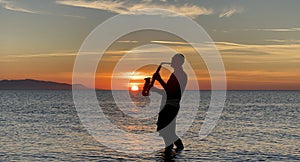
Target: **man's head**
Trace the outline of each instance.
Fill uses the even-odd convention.
[[[183,54],[178,53],[176,54],[172,57],[171,66],[171,67],[175,68],[182,67],[183,64],[185,60],[185,58]]]

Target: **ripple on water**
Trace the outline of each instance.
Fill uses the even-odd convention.
[[[225,107],[217,126],[207,138],[202,140],[198,140],[198,132],[204,120],[206,111],[209,103],[209,91],[201,92],[201,103],[199,106],[199,113],[190,129],[183,137],[186,149],[176,156],[174,160],[183,161],[202,161],[206,160],[217,161],[244,161],[248,160],[257,161],[261,160],[276,161],[300,160],[300,125],[299,121],[300,113],[300,91],[229,91]],[[72,99],[72,95],[71,91],[0,91],[0,143],[0,161],[12,161],[16,160],[37,161],[112,161],[118,160],[131,161],[164,161],[161,150],[150,154],[136,155],[117,152],[101,144],[88,134],[86,130],[81,124],[76,112]],[[135,121],[124,118],[122,112],[110,112],[112,119],[122,118],[116,122],[122,129],[130,132],[143,133],[153,132],[155,129],[156,116],[145,122],[136,123]],[[100,101],[105,105],[108,110],[113,106],[113,99],[109,97],[109,92],[99,91],[97,94]],[[149,143],[149,147],[154,144]]]

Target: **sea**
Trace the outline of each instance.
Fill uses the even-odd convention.
[[[79,109],[75,107],[72,91],[36,90],[11,90],[7,91],[0,91],[0,161],[300,161],[300,91],[227,91],[224,107],[212,131],[204,138],[199,138],[199,132],[204,122],[211,103],[211,91],[186,91],[187,97],[183,107],[194,107],[194,109],[187,109],[185,117],[193,120],[187,125],[188,129],[181,134],[185,149],[168,160],[163,154],[163,148],[146,153],[122,151],[122,148],[116,149],[103,142],[103,139],[117,147],[122,145],[122,139],[117,136],[95,136],[87,126],[85,121],[80,114]],[[113,133],[113,128],[117,128],[125,132],[141,135],[151,133],[155,134],[157,113],[159,108],[160,97],[152,94],[152,98],[128,98],[128,91],[122,91],[115,93],[111,91],[96,91],[99,107],[115,127],[106,130],[106,133]],[[127,150],[134,149],[146,150],[155,146],[163,146],[163,139],[139,147],[139,142],[135,143],[137,147],[128,146]],[[128,99],[129,107],[122,102],[115,104],[120,99],[113,94],[124,94]],[[196,93],[200,93],[198,105],[194,103]],[[105,127],[102,125],[93,125],[99,128]],[[91,113],[92,114],[97,117],[97,113]],[[142,116],[138,114],[149,114]],[[86,110],[90,109],[87,105]],[[133,119],[137,118],[138,122]],[[118,108],[121,104],[122,108]]]

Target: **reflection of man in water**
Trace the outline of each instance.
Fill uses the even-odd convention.
[[[173,150],[173,144],[175,144],[177,148],[175,149],[178,151],[183,150],[184,148],[183,144],[180,138],[176,134],[176,117],[180,107],[180,102],[181,98],[186,86],[187,80],[187,75],[183,70],[182,66],[184,62],[184,55],[180,54],[176,54],[172,57],[171,66],[174,70],[167,82],[167,83],[163,81],[159,73],[154,74],[154,78],[161,84],[165,91],[167,96],[165,105],[159,113],[157,124],[157,130],[164,140],[166,147],[164,152],[169,153]]]

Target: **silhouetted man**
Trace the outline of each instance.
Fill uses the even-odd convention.
[[[154,74],[154,78],[161,84],[165,91],[166,97],[166,102],[162,109],[159,113],[157,124],[157,130],[164,140],[165,144],[165,153],[171,153],[173,148],[173,144],[177,145],[176,151],[179,151],[185,149],[181,140],[176,134],[176,117],[178,113],[180,106],[180,102],[181,98],[186,86],[187,82],[187,76],[182,67],[185,59],[183,54],[176,54],[172,57],[171,66],[174,70],[167,82],[167,83],[163,81],[159,73]]]

